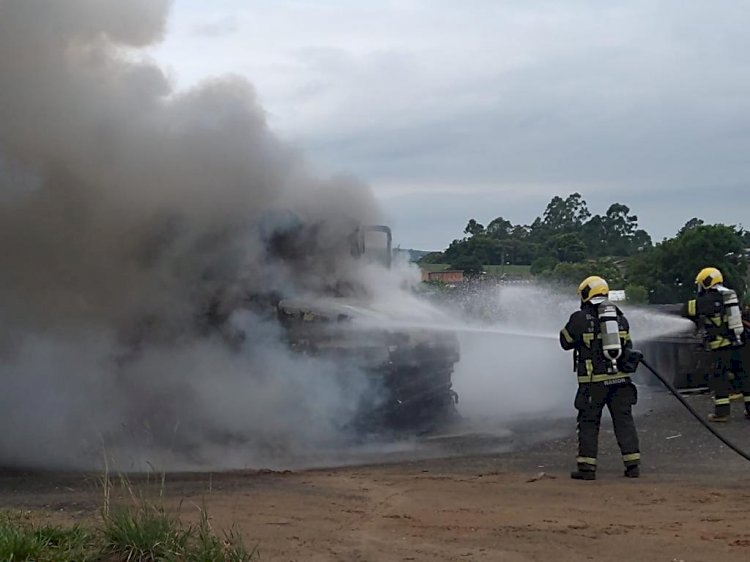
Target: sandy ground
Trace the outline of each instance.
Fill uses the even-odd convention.
[[[250,544],[258,544],[261,560],[304,561],[506,560],[511,561],[645,560],[674,561],[750,561],[750,464],[724,448],[664,395],[643,399],[638,420],[645,460],[643,477],[637,481],[623,478],[610,427],[603,428],[600,474],[596,482],[571,481],[568,476],[574,454],[571,418],[551,423],[566,435],[549,440],[549,424],[525,423],[512,428],[514,452],[467,454],[477,436],[456,436],[443,440],[445,452],[458,451],[461,456],[404,461],[401,457],[385,464],[288,472],[257,471],[216,474],[167,475],[165,488],[166,502],[186,519],[196,518],[199,507],[207,508],[216,527],[238,526]],[[35,517],[55,521],[95,521],[103,501],[97,476],[5,472],[0,478],[0,498],[5,508],[31,510]],[[735,419],[722,430],[750,450],[750,423],[741,418],[739,403],[733,406]],[[133,482],[137,494],[156,498],[162,484],[136,477]],[[709,411],[706,396],[690,398],[702,410]],[[507,432],[501,439],[507,446]],[[652,408],[657,403],[669,406]]]

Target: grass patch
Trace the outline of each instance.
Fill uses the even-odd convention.
[[[38,562],[83,562],[96,561],[100,552],[95,533],[77,526],[65,529],[51,526],[39,526],[34,524],[26,517],[20,514],[5,513],[0,516],[0,561],[9,562],[33,561]]]
[[[155,562],[179,560],[185,555],[190,530],[183,529],[178,519],[167,513],[164,509],[145,503],[133,509],[115,509],[105,516],[102,531],[104,550],[129,562]]]
[[[187,560],[191,562],[212,562],[216,561],[231,562],[249,562],[256,559],[257,549],[248,549],[244,544],[241,534],[234,528],[224,532],[221,538],[216,534],[212,528],[206,511],[201,508],[199,525],[193,528],[194,545]]]
[[[248,549],[244,544],[241,534],[234,529],[219,534],[212,528],[206,509],[200,509],[199,524],[191,526],[184,526],[178,517],[173,516],[161,508],[148,503],[142,503],[134,509],[117,509],[105,516],[102,532],[104,553],[115,556],[114,560],[129,562],[250,562],[257,559],[257,549]],[[104,558],[109,562],[113,558]]]
[[[240,533],[234,528],[219,534],[212,527],[206,510],[201,508],[199,522],[195,525],[184,525],[179,518],[153,504],[140,500],[134,507],[106,510],[99,525],[89,529],[77,526],[67,528],[35,525],[27,515],[8,513],[0,514],[0,562],[251,562],[258,559],[257,548],[247,548]]]
[[[495,275],[505,274],[517,277],[530,277],[530,265],[520,265],[509,264],[505,265],[485,265],[484,270],[488,273]]]
[[[519,265],[510,264],[506,265],[484,265],[483,268],[487,273],[494,275],[499,275],[503,273],[516,277],[531,277],[530,269],[530,265]],[[420,269],[430,272],[435,272],[444,271],[449,269],[449,264],[423,264],[419,264]]]

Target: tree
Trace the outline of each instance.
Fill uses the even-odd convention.
[[[513,227],[511,234],[512,238],[519,241],[523,241],[528,239],[530,235],[531,230],[529,226],[523,225],[517,225]]]
[[[683,228],[675,238],[665,240],[647,252],[633,256],[629,262],[629,282],[646,287],[649,291],[649,300],[653,303],[671,303],[685,301],[695,292],[694,278],[703,267],[711,266],[719,268],[723,273],[726,283],[742,295],[746,289],[746,272],[747,265],[744,258],[737,260],[733,256],[741,255],[743,244],[742,238],[735,227],[720,224],[710,225],[697,224],[689,229]]]
[[[478,223],[475,219],[471,218],[468,223],[464,230],[464,233],[473,236],[484,233],[485,229],[483,225]]]
[[[648,302],[648,290],[644,287],[640,285],[630,284],[625,287],[626,298],[629,303],[640,304],[644,304]]]
[[[584,200],[579,193],[574,193],[563,199],[558,196],[553,197],[545,210],[542,221],[542,224],[546,229],[555,233],[570,232],[578,230],[591,215]]]
[[[629,214],[630,210],[628,206],[618,203],[614,203],[608,209],[603,219],[603,223],[606,233],[606,244],[609,255],[618,255],[622,256],[630,253],[632,237],[637,227],[637,216]]]
[[[614,240],[632,237],[637,227],[638,220],[637,216],[629,214],[630,210],[628,206],[618,203],[614,203],[608,209],[604,218],[604,222],[609,239]]]
[[[484,268],[482,262],[474,256],[466,255],[460,257],[455,261],[450,264],[450,269],[461,270],[466,274],[470,276],[481,274]]]
[[[512,238],[506,241],[499,241],[500,246],[505,252],[505,261],[510,263],[528,265],[541,253],[539,245],[522,239],[516,239]]]
[[[566,233],[552,236],[547,242],[546,247],[550,255],[562,262],[568,262],[573,263],[583,261],[586,256],[586,246],[580,235],[572,233]]]
[[[487,225],[486,231],[487,235],[496,239],[502,240],[510,238],[516,232],[515,228],[511,222],[501,217],[497,217]]]
[[[643,230],[637,229],[637,218],[625,204],[613,203],[604,215],[591,215],[580,194],[574,193],[564,198],[556,196],[550,200],[542,217],[537,217],[531,225],[516,225],[501,216],[496,217],[485,227],[474,219],[469,220],[464,230],[466,238],[454,241],[445,253],[445,263],[466,255],[473,255],[484,264],[499,264],[505,262],[528,265],[541,257],[550,257],[558,261],[579,262],[585,259],[596,259],[611,255],[626,256],[651,247],[651,237]]]
[[[446,260],[451,263],[466,256],[474,257],[482,264],[495,264],[500,263],[502,256],[503,248],[499,242],[483,234],[478,234],[469,238],[462,240],[454,240],[444,253]]]
[[[591,217],[581,228],[581,234],[587,248],[588,256],[596,258],[601,257],[607,254],[607,230],[604,219],[598,214]]]
[[[636,252],[644,251],[653,246],[652,240],[650,235],[646,231],[642,229],[638,229],[633,233],[632,242],[631,253]]]
[[[611,289],[623,288],[624,284],[624,279],[622,274],[618,267],[610,260],[597,260],[588,262],[574,263],[560,263],[551,271],[546,272],[543,277],[549,280],[569,285],[577,285],[586,278],[592,275],[598,275],[605,279],[608,283]]]
[[[693,217],[685,223],[685,224],[678,232],[678,236],[682,235],[688,231],[704,225],[704,220]]]
[[[430,252],[421,258],[418,263],[430,264],[445,263],[445,255],[441,252]]]
[[[541,257],[534,260],[531,265],[530,270],[531,275],[540,275],[546,272],[552,271],[557,266],[559,262],[556,258],[549,256]]]
[[[618,256],[627,256],[652,246],[651,237],[643,230],[638,229],[638,216],[630,214],[629,206],[619,203],[613,203],[608,209],[604,216],[594,215],[580,229],[587,248],[589,257]]]

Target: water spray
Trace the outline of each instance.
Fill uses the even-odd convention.
[[[523,338],[530,338],[556,341],[558,337],[555,333],[535,332],[527,330],[512,329],[496,326],[475,326],[459,320],[449,320],[445,323],[439,324],[417,321],[386,319],[365,319],[357,321],[357,326],[365,328],[374,328],[396,330],[408,330],[412,329],[456,333],[466,333],[509,336]]]

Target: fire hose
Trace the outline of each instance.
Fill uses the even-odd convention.
[[[702,415],[697,412],[668,380],[660,374],[641,356],[639,361],[669,390],[692,415],[700,423],[724,444],[736,453],[750,462],[750,455],[732,442],[720,433],[705,420]]]

